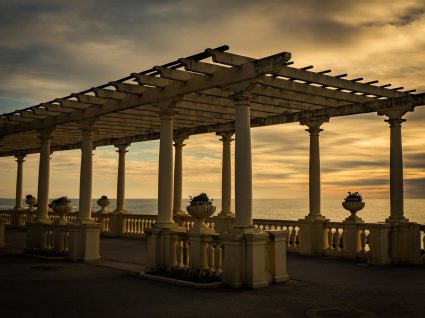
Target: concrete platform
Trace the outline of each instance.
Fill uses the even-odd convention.
[[[6,241],[10,246],[0,249],[0,309],[1,317],[151,317],[336,317],[425,317],[425,266],[397,266],[375,267],[361,263],[325,258],[312,258],[289,254],[288,259],[289,282],[257,290],[237,290],[224,287],[211,290],[202,290],[140,279],[133,274],[142,270],[146,248],[143,241],[135,239],[101,239],[102,261],[91,263],[76,263],[65,261],[48,261],[20,256],[16,253],[23,244],[24,232],[6,231]]]

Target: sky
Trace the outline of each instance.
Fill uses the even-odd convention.
[[[0,8],[0,114],[31,106],[95,86],[202,51],[207,48],[227,44],[233,53],[259,58],[285,51],[291,52],[295,67],[314,65],[313,71],[332,69],[332,75],[348,73],[348,78],[363,77],[365,81],[375,80],[425,93],[425,1],[403,0],[335,0],[261,1],[247,0],[115,1],[76,0],[72,1],[19,1],[1,0]],[[333,118],[322,126],[321,140],[322,196],[324,200],[344,198],[347,191],[360,191],[364,198],[389,198],[389,128],[383,117],[372,113],[341,118]],[[294,123],[252,129],[253,175],[253,198],[308,198],[308,156],[309,138],[304,126]],[[183,198],[206,191],[214,199],[221,197],[221,141],[213,134],[191,136],[185,143],[183,165]],[[425,107],[417,107],[415,111],[407,114],[403,129],[405,198],[425,198]],[[158,141],[131,144],[127,157],[126,198],[157,198]],[[80,150],[53,153],[51,163],[50,197],[66,196],[78,198]],[[111,147],[97,147],[93,160],[93,197],[115,197],[118,159],[115,149]],[[0,197],[15,197],[16,164],[12,157],[0,158]],[[24,167],[24,194],[37,194],[38,155],[28,155]]]

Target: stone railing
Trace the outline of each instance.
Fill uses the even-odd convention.
[[[116,237],[145,238],[145,230],[152,227],[155,224],[157,216],[155,215],[127,214],[100,214],[98,213],[93,215],[93,216],[97,223],[101,224],[101,234],[107,236]]]
[[[176,216],[174,217],[174,221],[179,224],[179,226],[184,228],[188,231],[192,229],[194,225],[194,221],[193,217],[187,214],[188,215],[182,215]],[[205,219],[205,225],[206,223],[207,227],[213,230],[214,230],[214,218],[212,217]]]
[[[264,231],[271,230],[288,230],[287,243],[287,252],[299,252],[300,248],[300,230],[299,221],[282,220],[260,219],[254,219],[253,222],[256,227]]]
[[[65,256],[69,250],[69,230],[67,225],[49,224],[32,224],[30,230],[27,235],[27,242],[26,247],[29,252],[33,250],[46,253],[46,256],[50,255],[45,252],[51,252],[60,253]]]
[[[10,226],[12,223],[12,216],[14,212],[13,210],[0,210],[0,219],[3,219],[4,223],[7,226],[5,227],[10,227]]]

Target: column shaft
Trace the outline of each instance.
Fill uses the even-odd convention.
[[[91,124],[82,127],[82,137],[81,158],[80,181],[79,204],[79,223],[94,223],[91,217],[92,205],[92,164],[93,148],[92,133],[93,129]]]
[[[17,165],[17,174],[16,189],[16,193],[15,210],[22,210],[22,203],[23,183],[23,166],[25,155],[23,154],[19,154],[15,156],[17,160],[16,159]]]
[[[402,146],[401,125],[404,120],[400,118],[396,119],[390,119],[387,121],[390,125],[390,201],[391,205],[390,216],[390,220],[405,220],[404,213],[404,208],[403,177],[403,169]]]
[[[252,170],[251,147],[250,120],[250,111],[249,100],[246,98],[241,98],[236,101],[236,114],[235,133],[236,137],[235,146],[235,209],[236,211],[234,228],[249,228],[253,227],[252,218]]]
[[[168,227],[176,225],[173,220],[173,116],[171,112],[166,112],[162,111],[160,115],[160,142],[159,161],[158,184],[158,218],[156,223],[158,227]]]
[[[223,145],[222,152],[222,209],[220,213],[221,216],[233,216],[233,213],[231,211],[231,142],[234,140],[230,137],[233,135],[233,132],[218,132],[217,135],[221,136],[221,140]]]
[[[174,139],[175,154],[174,177],[174,192],[173,215],[181,215],[186,213],[182,209],[181,202],[182,204],[182,185],[183,181],[182,176],[182,150],[185,145],[183,142],[186,137],[180,136]]]
[[[321,217],[321,188],[320,165],[320,158],[319,139],[319,135],[320,129],[309,129],[310,135],[310,147],[309,170],[309,217]]]
[[[40,132],[39,137],[41,142],[40,147],[39,175],[38,178],[38,192],[37,197],[38,201],[37,206],[37,221],[41,223],[51,223],[48,214],[49,185],[50,171],[50,158],[51,152],[50,147],[52,130],[44,130]]]
[[[118,166],[117,189],[117,196],[116,209],[114,212],[118,213],[122,213],[126,212],[125,207],[125,158],[127,152],[129,152],[125,149],[129,146],[126,144],[122,145],[117,145],[118,149],[117,151],[119,155]]]

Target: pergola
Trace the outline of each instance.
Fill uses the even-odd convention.
[[[24,155],[40,152],[40,165],[38,189],[39,202],[37,215],[39,222],[48,222],[49,160],[51,152],[72,149],[82,149],[81,166],[79,220],[82,224],[91,222],[92,150],[99,146],[114,145],[118,147],[120,156],[118,173],[117,210],[124,209],[124,159],[126,148],[130,143],[160,139],[158,199],[158,215],[157,226],[165,228],[173,227],[173,207],[175,213],[181,211],[181,167],[183,140],[191,135],[215,132],[223,138],[223,170],[222,213],[230,213],[230,149],[231,135],[235,132],[235,195],[236,207],[235,230],[245,233],[252,228],[252,185],[250,128],[254,127],[297,122],[307,126],[310,134],[310,209],[307,220],[323,220],[320,209],[320,171],[319,140],[320,126],[332,117],[374,112],[387,117],[391,128],[390,180],[391,188],[391,210],[390,221],[403,221],[403,176],[401,130],[402,116],[416,107],[425,105],[424,94],[413,94],[414,90],[404,92],[402,87],[390,88],[391,84],[379,85],[377,80],[364,82],[362,78],[348,78],[347,74],[331,75],[331,70],[313,71],[313,66],[298,68],[291,67],[290,53],[285,52],[259,59],[228,53],[228,46],[221,46],[141,72],[134,73],[124,78],[28,108],[1,115],[0,124],[0,156],[16,156],[18,161],[17,203],[22,197],[22,164]],[[175,164],[173,168],[173,140],[176,148]]]

